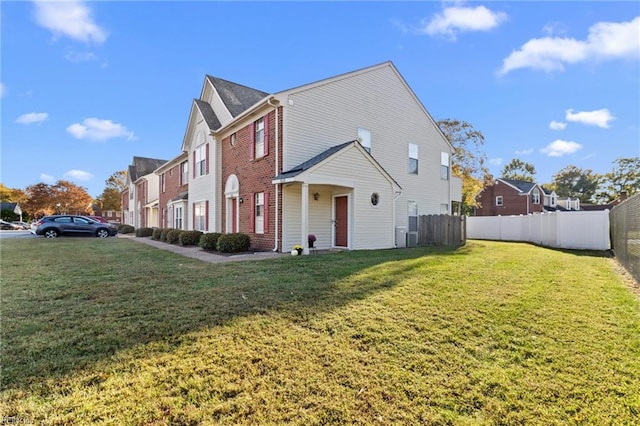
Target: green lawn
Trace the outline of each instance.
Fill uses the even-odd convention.
[[[559,251],[523,244],[473,241],[459,250],[426,248],[342,253],[223,264],[207,264],[124,239],[3,240],[1,244],[2,373],[0,416],[38,424],[250,424],[254,425],[309,424],[540,424],[633,425],[640,419],[640,308],[638,299],[615,271],[615,263],[603,253]]]

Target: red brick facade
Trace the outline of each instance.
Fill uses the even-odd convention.
[[[169,216],[167,209],[167,205],[171,200],[188,191],[188,182],[182,182],[181,171],[181,161],[163,172],[159,177],[159,210],[158,223],[160,228],[172,228],[173,224],[168,223]],[[184,162],[188,161],[185,158]]]
[[[487,186],[481,194],[478,200],[480,204],[476,211],[476,216],[520,215],[524,215],[532,213],[543,213],[544,191],[538,184],[528,193],[522,193],[516,188],[510,185],[500,181],[496,181],[494,185]],[[535,204],[532,193],[537,188],[539,192],[539,202]],[[498,206],[496,201],[498,196],[502,196],[502,205]]]
[[[282,164],[282,150],[276,150],[276,134],[281,138],[282,132],[282,108],[278,108],[278,131],[276,132],[276,112],[273,110],[263,116],[265,120],[265,155],[258,158],[253,158],[254,149],[253,124],[240,129],[235,134],[235,145],[231,143],[232,136],[223,139],[221,152],[222,158],[222,192],[221,213],[223,233],[232,232],[226,228],[227,219],[226,202],[224,191],[226,180],[234,173],[238,179],[239,185],[239,196],[243,201],[239,206],[239,216],[238,231],[250,235],[252,248],[260,250],[269,250],[274,248],[275,242],[276,216],[275,211],[276,187],[271,182],[276,175],[275,164],[275,152],[279,151],[280,164]],[[264,233],[256,233],[254,227],[255,194],[264,193],[265,210],[264,217]],[[279,184],[277,196],[281,199],[281,189]],[[279,247],[281,239],[281,225],[278,240]],[[281,202],[278,217],[281,218]]]
[[[139,216],[139,227],[147,227],[146,220],[146,215],[142,214],[144,210],[144,207],[147,203],[147,187],[148,183],[146,179],[141,181],[137,184],[137,197],[135,201],[140,208],[136,209]]]

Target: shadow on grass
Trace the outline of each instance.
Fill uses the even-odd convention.
[[[40,380],[58,377],[85,368],[122,350],[157,341],[178,345],[186,333],[227,324],[240,317],[274,313],[297,322],[397,285],[427,263],[449,256],[464,256],[470,249],[425,248],[332,253],[319,256],[292,257],[255,261],[209,264],[127,240],[67,239],[63,240],[17,240],[3,243],[2,252],[3,293],[2,298],[3,325],[2,329],[3,363],[2,389],[22,388]]]

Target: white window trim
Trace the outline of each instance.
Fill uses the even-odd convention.
[[[259,193],[255,193],[255,209],[254,213],[255,217],[254,224],[255,228],[254,232],[257,234],[264,234],[265,230],[264,216],[265,202],[264,197],[265,195],[263,191]],[[259,207],[263,207],[260,210]]]
[[[260,158],[265,156],[265,142],[264,138],[265,134],[265,127],[264,118],[262,117],[254,122],[254,154],[255,158]]]
[[[495,202],[496,206],[503,206],[504,204],[504,200],[502,195],[498,195],[500,196],[496,196]]]

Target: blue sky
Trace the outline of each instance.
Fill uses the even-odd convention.
[[[199,96],[206,73],[270,93],[391,60],[435,119],[454,118],[467,121],[486,136],[484,149],[494,176],[514,157],[535,165],[538,182],[549,182],[554,174],[569,164],[600,173],[609,171],[615,158],[640,156],[640,2],[147,2],[1,2],[1,182],[10,187],[24,188],[30,184],[66,179],[85,187],[92,196],[99,196],[109,175],[127,167],[134,155],[170,159],[179,154],[192,100]]]

